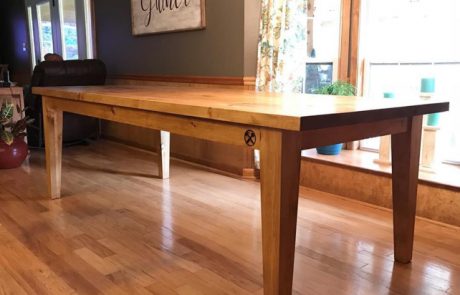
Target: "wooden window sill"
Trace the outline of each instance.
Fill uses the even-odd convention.
[[[378,153],[360,150],[343,150],[340,154],[335,156],[321,155],[317,154],[316,149],[302,151],[302,159],[344,167],[348,167],[360,171],[365,171],[390,177],[391,173],[391,165],[379,164],[374,161],[378,158]],[[426,184],[444,188],[456,191],[460,191],[460,166],[442,163],[436,167],[435,172],[427,172],[421,169],[419,175],[420,182]]]

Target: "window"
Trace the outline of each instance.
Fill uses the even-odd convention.
[[[29,29],[31,48],[32,64],[33,66],[42,60],[45,54],[50,53],[59,53],[65,60],[92,58],[93,56],[91,16],[91,0],[26,0],[26,5],[29,24]]]
[[[456,85],[460,76],[460,4],[458,0],[397,0],[377,1],[367,0],[362,2],[360,56],[364,60],[363,91],[364,95],[372,98],[383,97],[383,92],[393,92],[396,99],[403,99],[419,95],[421,78],[434,78],[436,85],[435,96],[450,99],[451,103],[451,112],[442,114],[441,125],[438,147],[442,148],[443,160],[460,163],[460,129],[455,126],[460,126],[460,89]],[[361,148],[371,150],[377,150],[379,146],[379,139],[361,140]]]
[[[309,4],[307,26],[308,35],[307,36],[307,49],[309,58],[307,59],[305,71],[306,75],[305,79],[304,92],[309,93],[314,93],[316,89],[329,84],[336,80],[338,70],[337,63],[339,54],[341,19],[341,0],[326,0],[318,1],[310,0]]]
[[[330,61],[322,62],[312,58],[307,60],[306,67],[304,91],[305,93],[314,94],[320,88],[328,85],[333,83],[336,79],[337,69],[337,65]]]

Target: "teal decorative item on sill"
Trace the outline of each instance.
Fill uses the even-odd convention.
[[[392,99],[396,97],[395,96],[394,92],[384,92],[384,98]]]
[[[440,117],[440,113],[436,113],[432,114],[429,114],[427,117],[427,124],[428,126],[432,126],[434,127],[439,125]]]
[[[422,78],[421,81],[421,89],[420,89],[422,97],[429,98],[430,98],[435,91],[435,79],[433,78]],[[440,117],[440,113],[433,113],[435,114],[431,114],[427,115],[427,125],[430,126],[438,126],[439,124]]]
[[[356,92],[356,88],[352,85],[346,82],[341,81],[337,81],[333,83],[322,87],[315,92],[317,94],[333,95],[344,96],[354,96]],[[338,155],[342,149],[343,145],[344,144],[340,143],[326,146],[318,147],[316,149],[318,154],[327,155]]]
[[[338,143],[340,144],[335,144],[321,147],[317,147],[316,149],[318,153],[318,154],[327,155],[337,155],[341,152],[343,145],[342,143]]]
[[[433,78],[422,78],[421,81],[421,92],[424,93],[434,93],[435,91],[435,79]]]

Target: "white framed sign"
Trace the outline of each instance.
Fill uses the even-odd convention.
[[[205,28],[205,0],[131,0],[132,31],[133,35],[137,35],[169,32],[201,29]]]

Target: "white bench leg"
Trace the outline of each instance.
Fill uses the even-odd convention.
[[[169,177],[170,155],[170,132],[164,131],[160,131],[160,135],[159,137],[157,149],[158,157],[159,177],[162,179],[168,179]]]

